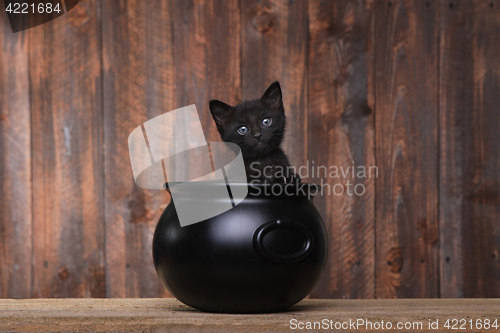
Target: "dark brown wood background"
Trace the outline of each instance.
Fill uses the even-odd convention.
[[[281,81],[288,120],[285,148],[296,167],[308,162],[329,166],[378,166],[378,177],[349,179],[366,187],[364,196],[321,196],[314,199],[328,229],[330,245],[328,266],[310,298],[482,297],[500,297],[500,0],[393,1],[263,0],[175,0],[155,1],[130,0],[84,0],[64,17],[13,35],[1,5],[0,29],[0,297],[169,297],[157,278],[151,258],[151,240],[156,221],[170,198],[161,191],[145,191],[134,185],[126,141],[130,132],[149,118],[195,102],[208,141],[220,140],[208,110],[208,100],[215,98],[231,103],[260,96],[273,80]],[[329,185],[345,184],[346,179],[327,179]]]

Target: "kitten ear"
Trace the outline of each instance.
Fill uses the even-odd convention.
[[[218,100],[211,100],[209,103],[210,111],[219,131],[225,127],[225,122],[228,117],[231,113],[233,109],[230,105],[224,103]]]
[[[283,110],[282,94],[279,82],[275,80],[269,87],[261,98],[262,103],[263,102],[270,107],[275,109],[282,110]]]

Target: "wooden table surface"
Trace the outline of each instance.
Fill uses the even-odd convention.
[[[485,329],[487,319],[492,325],[496,319],[500,326],[500,299],[436,299],[362,300],[304,300],[284,312],[271,314],[241,315],[204,313],[185,305],[174,299],[36,299],[22,300],[2,299],[0,303],[0,331],[31,332],[92,331],[121,332],[139,331],[156,332],[171,332],[175,331],[192,332],[196,331],[219,332],[249,332],[346,331],[401,332],[450,331],[473,332],[500,332],[500,327]],[[464,329],[447,329],[444,325],[448,319],[453,327],[452,319],[457,319],[457,328],[465,322]],[[317,322],[323,326],[308,330],[306,324]],[[433,330],[429,329],[429,322],[436,323],[440,326]],[[361,320],[372,322],[372,328],[368,327]],[[398,324],[406,325],[408,329],[398,329]],[[388,322],[392,324],[392,329],[388,329]],[[354,326],[359,321],[360,327]]]

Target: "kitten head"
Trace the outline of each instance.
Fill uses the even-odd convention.
[[[261,98],[256,100],[246,101],[233,107],[217,100],[210,100],[210,109],[218,130],[223,141],[237,144],[242,150],[243,156],[248,157],[264,157],[279,148],[283,139],[286,119],[283,106],[281,88],[277,81],[272,83]]]

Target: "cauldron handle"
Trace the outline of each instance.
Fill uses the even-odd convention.
[[[291,220],[273,220],[262,225],[254,232],[253,239],[253,245],[255,250],[263,257],[271,261],[282,263],[294,263],[303,259],[311,252],[313,244],[313,238],[309,229],[302,224]],[[275,229],[290,229],[298,231],[304,236],[305,240],[303,248],[295,253],[289,254],[280,254],[267,250],[263,242],[265,234]]]

